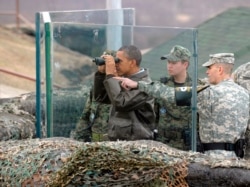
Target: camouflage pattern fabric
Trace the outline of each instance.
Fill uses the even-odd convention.
[[[200,117],[199,131],[201,140],[204,143],[218,142],[235,143],[238,139],[243,138],[247,127],[247,123],[249,116],[249,94],[245,89],[238,85],[233,82],[234,81],[230,79],[221,82],[216,85],[212,85],[198,94],[197,100],[197,104],[198,110]]]
[[[234,76],[234,80],[235,82],[243,87],[249,91],[250,91],[250,62],[248,62],[240,66],[235,70],[233,74]]]
[[[250,174],[250,164],[249,160],[241,159],[242,160],[224,158],[216,159],[210,156],[195,152],[189,151],[183,151],[172,148],[167,145],[160,142],[147,140],[133,141],[110,141],[90,143],[79,142],[66,137],[54,137],[52,138],[0,141],[1,158],[0,161],[0,174],[1,178],[0,183],[1,187],[63,187],[83,186],[94,187],[103,187],[118,186],[123,187],[127,186],[146,187],[170,187],[189,186],[249,186],[250,182],[249,178]]]
[[[246,62],[248,63],[243,64],[236,69],[233,73],[233,77],[235,82],[241,86],[248,90],[249,94],[250,92],[250,62]],[[250,158],[250,152],[249,154],[250,146],[250,117],[248,118],[248,128],[246,134],[246,138],[247,144],[245,158]],[[249,110],[249,117],[250,116],[250,115],[250,111]]]
[[[250,92],[250,62],[246,63],[240,66],[235,70],[233,74],[234,80],[235,82],[244,88],[248,90],[249,94]],[[250,118],[248,121],[248,128],[250,131]]]
[[[210,60],[206,62],[201,66],[208,67],[216,63],[223,63],[230,64],[234,64],[235,58],[234,59],[234,54],[232,53],[219,53],[215,54],[211,54],[209,59]]]
[[[92,141],[107,141],[108,139],[107,135],[108,127],[108,121],[110,106],[112,105],[108,104],[105,104],[92,100],[92,96],[90,93],[88,100],[87,100],[81,117],[79,121],[76,126],[74,133],[72,133],[71,137],[79,141],[89,142]]]
[[[192,119],[191,115],[191,111],[189,106],[184,106],[182,107],[172,103],[163,103],[160,98],[156,97],[156,111],[158,118],[159,116],[158,127],[158,135],[157,140],[161,142],[165,143],[175,148],[181,149],[184,150],[190,150],[191,148],[191,123]],[[165,78],[161,80],[161,82],[168,86],[172,87],[176,87],[174,80],[171,76],[170,78]],[[192,82],[190,77],[188,76],[185,82],[180,86],[191,86]]]
[[[35,123],[35,117],[27,112],[19,108],[18,103],[12,102],[8,102],[1,105],[0,106],[0,129],[1,127],[0,136],[0,141],[15,140],[25,139],[30,138],[34,138],[36,134]]]
[[[92,141],[108,141],[108,133],[107,135],[108,129],[108,125],[109,113],[111,105],[109,104],[100,104],[96,113],[96,117],[94,123],[92,127]]]
[[[208,150],[210,151],[205,151],[205,154],[211,156],[212,158],[219,159],[227,158],[229,159],[233,158],[237,158],[237,157],[234,151],[218,150]]]
[[[226,80],[217,85],[208,87],[199,93],[198,96],[197,106],[200,117],[199,118],[199,131],[201,140],[203,143],[216,142],[220,142],[235,143],[238,139],[243,138],[246,131],[247,126],[247,122],[249,118],[249,95],[247,91],[243,88],[235,83],[231,80]],[[144,82],[140,81],[139,84],[139,89],[147,93],[152,96],[159,98],[162,98],[164,103],[175,103],[175,98],[174,89],[170,87],[163,87],[161,83],[148,84]]]
[[[108,129],[108,125],[109,113],[111,105],[112,104],[106,104],[98,101],[94,99],[94,95],[93,97],[92,92],[93,89],[91,87],[89,94],[89,96],[85,104],[84,109],[79,121],[76,126],[75,130],[71,132],[71,138],[75,139],[79,141],[89,142],[94,141],[107,141],[109,140],[107,135]],[[114,58],[116,55],[116,51],[108,49],[104,51],[102,55],[112,55]]]
[[[178,45],[175,45],[171,50],[169,54],[164,55],[161,57],[161,61],[162,60],[168,59],[166,60],[176,62],[179,61],[188,61],[189,63],[191,55],[190,51],[186,48],[182,46]]]

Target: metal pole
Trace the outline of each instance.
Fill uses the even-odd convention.
[[[107,36],[107,48],[109,49],[116,50],[122,46],[122,34],[123,16],[123,11],[121,8],[121,0],[106,0],[106,9],[110,9],[110,11],[108,11],[108,17]]]
[[[192,121],[192,143],[191,145],[192,151],[196,152],[197,150],[197,93],[196,89],[197,85],[197,81],[198,73],[197,75],[198,60],[197,43],[197,38],[198,32],[196,28],[194,31],[193,29],[193,47],[194,51],[193,55],[194,59],[194,65],[193,78],[192,89]]]
[[[41,65],[40,61],[41,59],[41,50],[40,43],[41,35],[40,28],[40,13],[36,13],[36,137],[40,138],[42,137],[41,134],[41,73],[40,75],[41,69],[40,70]]]
[[[46,77],[46,105],[47,123],[47,137],[52,137],[53,135],[52,116],[52,96],[51,77],[51,27],[49,22],[48,22],[44,24],[45,28],[45,53]]]
[[[106,0],[106,9],[120,9],[121,7],[121,0]]]

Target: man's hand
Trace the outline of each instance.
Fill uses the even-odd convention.
[[[116,70],[114,57],[110,55],[104,55],[102,56],[105,60],[105,71],[106,75],[110,75],[111,74],[117,76],[117,72]]]
[[[132,80],[127,78],[117,77],[112,77],[114,78],[120,81],[121,81],[121,85],[124,89],[129,90],[133,88],[137,88],[138,86],[138,82]]]
[[[105,67],[105,63],[104,65],[98,66],[98,71],[101,73],[105,73],[106,65]]]

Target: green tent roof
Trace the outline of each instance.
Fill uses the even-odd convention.
[[[226,52],[235,53],[235,68],[244,63],[250,61],[250,8],[240,7],[236,8],[230,9],[207,21],[203,23],[196,28],[198,32],[197,42],[198,46],[198,77],[205,77],[205,68],[200,66],[209,59],[209,54]],[[185,30],[179,34],[175,37],[169,40],[161,45],[156,47],[147,53],[143,54],[143,66],[150,69],[150,73],[153,79],[158,79],[166,74],[166,62],[160,60],[161,56],[169,52],[173,45],[182,45],[188,48],[193,53],[193,48],[194,38],[192,38],[192,32],[196,33],[195,30]],[[191,59],[192,64],[193,59]]]

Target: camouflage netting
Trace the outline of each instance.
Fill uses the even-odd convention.
[[[80,142],[67,138],[49,138],[47,139],[31,139],[15,141],[6,141],[0,142],[0,186],[20,186],[24,187],[35,186],[59,187],[64,186],[70,187],[75,186],[153,186],[206,186],[250,186],[250,163],[245,160],[215,160],[202,154],[177,150],[159,142],[142,140],[140,141],[127,141],[86,143]]]
[[[29,137],[33,137],[35,132],[31,131],[23,130],[18,130],[18,126],[14,124],[18,122],[12,119],[19,119],[18,125],[24,124],[28,125],[23,125],[21,129],[26,128],[30,125],[31,118],[35,127],[34,117],[35,113],[35,105],[36,99],[34,93],[29,93],[16,98],[4,99],[0,99],[0,115],[4,116],[5,120],[3,121],[0,117],[0,125],[5,127],[1,129],[10,129],[7,131],[2,130],[0,134],[0,140],[17,139],[24,139]],[[61,90],[55,91],[56,99],[56,104],[54,105],[56,109],[54,118],[56,122],[54,125],[54,136],[69,137],[72,130],[74,130],[77,123],[80,119],[85,102],[88,97],[90,88],[89,86],[84,86],[77,90]],[[248,146],[247,146],[245,158],[250,160],[250,130],[248,130],[246,135]],[[42,137],[46,137],[46,130],[45,124],[42,124]],[[42,122],[45,122],[44,106],[42,106]],[[18,135],[12,135],[17,132],[21,132],[28,133],[22,136]],[[42,95],[42,104],[45,98]],[[27,129],[35,129],[31,124],[32,127]],[[1,108],[5,108],[4,110]]]
[[[173,159],[157,151],[153,152],[149,150],[146,142],[137,145],[127,142],[123,144],[120,142],[113,142],[86,144],[64,138],[52,138],[50,139],[33,139],[29,140],[1,142],[0,146],[1,154],[0,167],[1,175],[0,182],[1,186],[26,186],[30,185],[53,186],[78,186],[86,184],[89,186],[113,186],[117,185],[124,186],[156,186],[154,185],[163,186],[188,186],[185,180],[187,173],[187,169],[185,161]]]
[[[89,144],[65,138],[29,139],[34,137],[35,129],[34,117],[35,113],[35,95],[28,94],[20,97],[4,100],[0,100],[0,123],[1,127],[0,140],[9,140],[0,142],[0,186],[20,186],[24,187],[39,186],[69,186],[161,186],[192,186],[196,187],[205,186],[250,186],[250,164],[249,160],[216,160],[202,154],[177,150],[159,142],[151,141],[115,142],[98,142]],[[73,93],[65,91],[58,94],[58,114],[62,111],[68,111],[64,108],[69,106],[62,102],[76,103],[71,101],[71,97],[64,97]],[[75,99],[84,102],[82,92],[78,91],[79,95]],[[248,146],[246,159],[249,159],[250,151]],[[16,139],[27,139],[25,140],[14,140]],[[68,100],[63,100],[64,98],[68,98]],[[246,137],[250,137],[248,133]]]
[[[36,97],[35,93],[29,93],[27,94],[23,94],[18,97],[12,98],[0,99],[0,126],[4,128],[1,129],[7,129],[0,132],[0,140],[17,139],[23,139],[35,136],[35,129],[36,101]],[[89,95],[90,90],[90,86],[85,86],[70,90],[55,90],[53,96],[53,128],[54,136],[69,137],[71,132],[75,127],[80,118],[86,101]],[[43,94],[41,97],[41,109],[42,133],[42,137],[46,137],[45,114],[45,97]],[[23,132],[22,136],[20,135],[21,131]]]
[[[35,136],[35,117],[27,112],[19,109],[16,103],[15,102],[11,102],[9,103],[0,105],[0,129],[1,127],[0,136],[0,141],[4,141],[12,139],[21,139],[34,138]]]
[[[86,86],[80,87],[82,88],[71,90],[59,90],[55,92],[54,91],[53,100],[53,135],[55,136],[66,137],[70,137],[70,134],[73,129],[75,129],[76,125],[80,118],[90,91],[90,87]]]

